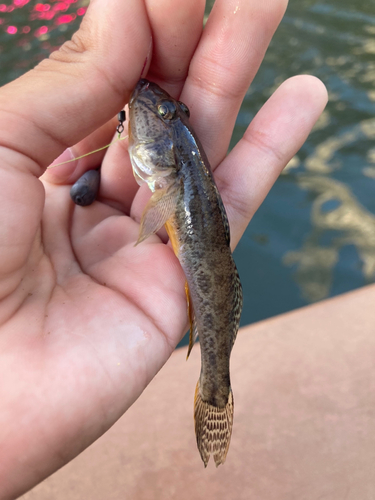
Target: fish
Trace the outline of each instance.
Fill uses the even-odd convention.
[[[147,183],[152,193],[141,218],[138,244],[165,226],[175,254],[179,260],[186,278],[185,287],[190,328],[188,358],[195,340],[199,336],[201,348],[201,370],[195,392],[194,405],[194,417],[197,446],[205,468],[212,454],[216,467],[225,462],[231,438],[233,423],[234,402],[230,379],[230,357],[239,327],[243,299],[240,278],[230,249],[230,229],[225,209],[204,150],[189,121],[190,112],[186,104],[176,100],[155,83],[141,78],[132,93],[129,103],[129,153],[135,178],[139,184]]]
[[[100,185],[100,169],[93,169],[87,171],[75,182],[71,188],[70,193],[71,198],[75,204],[82,206],[86,206],[90,205],[95,201]]]

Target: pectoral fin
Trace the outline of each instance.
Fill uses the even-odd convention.
[[[171,218],[175,211],[178,194],[178,190],[175,188],[158,189],[154,192],[147,204],[142,214],[140,230],[138,239],[135,245],[137,245],[143,241],[151,235],[156,233],[166,222],[170,218]]]

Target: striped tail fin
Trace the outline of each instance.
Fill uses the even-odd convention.
[[[229,447],[232,432],[234,403],[232,392],[230,388],[227,405],[223,408],[213,406],[203,401],[200,394],[198,381],[195,393],[194,406],[195,431],[198,449],[205,466],[207,466],[209,459],[212,453],[216,466],[217,467],[225,462],[226,457]]]

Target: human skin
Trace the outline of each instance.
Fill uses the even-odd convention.
[[[62,48],[21,78],[0,89],[0,167],[1,171],[0,214],[0,500],[15,498],[72,459],[108,429],[128,409],[172,353],[188,326],[183,272],[165,237],[153,236],[135,248],[141,213],[149,192],[134,182],[124,140],[116,143],[105,152],[46,171],[47,166],[65,151],[62,160],[77,156],[110,142],[115,125],[114,115],[125,105],[141,73],[187,104],[191,112],[191,122],[208,156],[229,217],[233,248],[284,166],[302,145],[326,103],[326,90],[320,81],[310,76],[293,77],[281,85],[252,121],[242,139],[227,157],[227,149],[240,104],[261,62],[269,42],[286,8],[286,0],[217,0],[202,35],[203,0],[180,1],[177,10],[175,0],[112,0],[110,10],[105,0],[93,0],[78,32]],[[102,164],[100,201],[86,208],[72,206],[68,190],[84,171]]]

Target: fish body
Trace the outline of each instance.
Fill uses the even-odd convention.
[[[194,337],[199,336],[201,347],[201,372],[195,395],[195,426],[198,449],[206,467],[211,453],[217,466],[225,461],[230,442],[233,420],[233,395],[231,390],[229,364],[231,351],[237,334],[242,307],[242,290],[237,270],[231,253],[229,226],[224,206],[217,188],[205,153],[189,122],[189,112],[184,104],[175,100],[157,85],[146,80],[140,80],[133,93],[129,105],[129,151],[135,177],[139,183],[147,182],[153,194],[143,213],[138,243],[165,225],[175,251],[186,277],[186,286],[190,323],[190,342],[188,356],[193,345]]]

